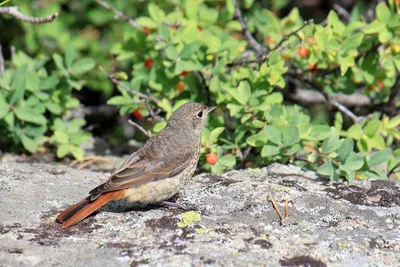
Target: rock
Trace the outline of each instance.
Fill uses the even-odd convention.
[[[61,229],[54,221],[56,216],[63,208],[85,197],[88,191],[108,178],[109,174],[41,163],[18,163],[7,161],[0,164],[0,266],[7,266],[189,266],[193,265],[232,266],[264,265],[283,266],[396,266],[400,261],[400,193],[399,184],[387,181],[359,181],[351,184],[343,183],[332,183],[319,177],[315,173],[303,171],[298,167],[275,164],[260,170],[232,171],[222,175],[202,174],[195,177],[175,198],[178,203],[190,208],[192,212],[155,205],[143,207],[121,201],[110,203],[101,209],[99,213],[68,229]],[[285,211],[285,201],[288,200],[288,217],[281,222],[269,199],[271,193],[284,217]]]

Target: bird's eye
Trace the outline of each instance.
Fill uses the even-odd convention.
[[[197,114],[198,117],[201,118],[202,118],[203,114],[203,111],[199,111]]]

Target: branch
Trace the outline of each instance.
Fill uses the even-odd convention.
[[[152,137],[152,133],[148,130],[146,130],[141,126],[129,119],[128,121],[129,123],[130,124],[138,129],[142,132],[148,137],[150,138]]]
[[[113,74],[108,74],[102,66],[99,66],[99,70],[105,74],[115,85],[123,87],[126,90],[131,93],[140,97],[140,98],[152,101],[156,103],[160,102],[160,100],[150,95],[147,95],[133,89],[129,87],[124,83],[123,83],[115,78]]]
[[[337,13],[343,17],[346,21],[347,22],[349,22],[351,20],[351,16],[346,9],[337,4],[333,4],[333,9],[337,11]]]
[[[105,9],[113,12],[115,16],[114,17],[115,19],[119,19],[127,21],[132,27],[138,29],[142,29],[142,26],[141,26],[134,20],[130,17],[126,15],[122,12],[116,9],[116,8],[102,0],[96,0],[97,3]]]
[[[252,64],[255,63],[259,64],[264,62],[268,57],[271,51],[279,50],[284,46],[282,46],[284,42],[288,40],[290,37],[295,36],[300,39],[299,35],[298,37],[298,32],[305,28],[309,24],[313,23],[313,19],[306,21],[305,20],[303,25],[296,30],[282,37],[282,39],[278,42],[276,46],[274,46],[271,50],[267,51],[256,59],[248,59],[248,55],[242,58],[240,58],[234,62],[229,63],[226,65],[228,68],[240,66],[248,64]]]
[[[257,41],[252,35],[249,29],[248,30],[247,22],[243,17],[238,4],[236,0],[232,0],[235,7],[235,15],[241,24],[242,30],[248,40],[250,47],[258,54],[256,55],[261,55],[267,53],[268,49],[259,43]]]
[[[5,71],[5,63],[2,51],[2,47],[0,43],[0,76],[3,76]]]
[[[51,22],[55,20],[59,14],[57,12],[51,15],[50,15],[43,17],[34,17],[25,15],[18,11],[18,7],[14,6],[9,6],[11,7],[0,7],[0,14],[7,14],[12,16],[21,21],[33,24],[39,24]]]
[[[325,99],[325,101],[331,104],[337,108],[343,113],[351,118],[354,122],[355,123],[359,123],[364,117],[356,115],[352,112],[346,107],[335,100],[325,92],[322,86],[316,82],[311,78],[305,78],[301,73],[297,73],[293,71],[289,70],[288,73],[289,77],[290,77],[295,80],[300,81],[307,84],[311,87],[315,89],[321,94],[322,94]]]
[[[285,93],[285,97],[297,102],[304,104],[311,104],[309,105],[326,103],[326,99],[324,95],[317,91],[299,88],[296,88],[294,92]],[[369,97],[357,92],[349,95],[338,93],[340,94],[331,95],[330,98],[348,107],[354,107],[367,106],[371,104],[371,101]]]

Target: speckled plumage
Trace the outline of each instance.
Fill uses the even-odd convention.
[[[63,224],[63,227],[68,227],[80,221],[111,200],[126,198],[131,202],[150,203],[159,202],[170,198],[178,192],[183,186],[194,174],[200,154],[201,138],[202,131],[205,125],[208,113],[211,109],[199,103],[186,103],[174,112],[168,122],[166,127],[156,135],[150,138],[144,146],[134,153],[113,173],[108,181],[90,191],[89,197],[68,208],[58,216],[57,220]],[[80,214],[85,215],[82,219]]]

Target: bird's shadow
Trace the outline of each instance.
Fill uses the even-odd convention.
[[[144,212],[156,209],[165,209],[172,208],[167,205],[161,202],[159,203],[143,204],[132,202],[127,201],[129,200],[123,199],[121,200],[112,201],[108,203],[99,210],[99,212],[103,212],[103,211],[107,212],[118,213],[124,213],[132,211],[137,211]],[[179,195],[177,195],[167,200],[168,202],[175,203],[179,197]]]

